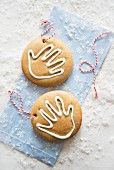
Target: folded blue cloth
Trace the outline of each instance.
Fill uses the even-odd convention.
[[[50,88],[43,88],[35,85],[28,81],[24,75],[22,74],[15,88],[21,95],[23,99],[23,103],[25,110],[30,111],[32,106],[37,98],[43,94],[48,91],[59,89],[71,92],[75,96],[76,96],[79,101],[81,105],[85,99],[91,87],[93,80],[93,73],[84,74],[79,71],[79,66],[81,59],[85,59],[89,61],[94,65],[95,61],[95,58],[91,48],[91,45],[95,37],[100,33],[106,31],[105,29],[92,27],[92,25],[77,17],[56,7],[54,7],[50,15],[50,18],[56,28],[57,36],[60,39],[68,45],[72,53],[74,61],[74,65],[73,70],[70,76],[67,81],[60,85],[56,87]],[[64,144],[65,143],[51,143],[46,141],[41,138],[34,132],[29,119],[24,118],[18,114],[18,110],[12,105],[10,101],[9,101],[0,119],[0,141],[7,144],[12,147],[30,156],[42,161],[47,164],[53,166],[56,162],[59,154]],[[108,35],[96,42],[96,50],[99,57],[99,62],[96,70],[98,74],[98,72],[104,60],[111,45],[111,41],[113,36],[112,32],[110,35]]]

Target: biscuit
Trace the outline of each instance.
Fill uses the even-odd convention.
[[[28,44],[24,51],[22,55],[21,66],[22,64],[22,69],[26,77],[32,82],[37,85],[45,87],[50,87],[58,85],[65,81],[69,76],[72,70],[73,66],[73,60],[72,55],[68,47],[60,40],[54,37],[53,37],[49,39],[49,37],[40,37],[36,39],[35,39]],[[45,40],[48,39],[47,41]]]
[[[34,117],[31,121],[33,126],[33,128],[37,134],[38,134],[45,139],[49,141],[55,142],[67,140],[69,138],[73,136],[77,133],[80,128],[82,120],[82,111],[79,103],[75,97],[69,93],[64,91],[56,90],[54,91],[48,92],[39,97],[36,101],[32,108],[31,113],[31,117],[35,116]]]

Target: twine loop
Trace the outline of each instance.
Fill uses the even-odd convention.
[[[93,72],[94,74],[93,82],[95,94],[95,98],[98,98],[98,93],[96,87],[96,67],[98,64],[98,56],[96,51],[95,48],[96,41],[102,37],[103,35],[107,35],[111,33],[109,32],[104,32],[99,35],[100,36],[95,37],[95,38],[91,47],[94,53],[95,59],[95,65],[92,65],[89,61],[85,60],[81,61],[80,65],[79,66],[79,70],[83,73]],[[87,70],[82,69],[82,65],[85,64],[89,66],[91,68]]]

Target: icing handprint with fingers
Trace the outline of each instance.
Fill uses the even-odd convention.
[[[69,93],[62,91],[57,90],[55,91],[48,92],[43,95],[39,97],[35,103],[32,108],[31,114],[32,118],[33,116],[36,118],[32,119],[32,124],[35,131],[44,138],[50,141],[54,141],[52,142],[58,141],[62,141],[67,139],[75,135],[78,131],[81,125],[82,117],[82,113],[81,108],[76,98]]]
[[[50,134],[50,135],[60,139],[65,139],[70,137],[73,132],[75,128],[75,124],[73,116],[74,110],[74,109],[73,105],[69,105],[68,108],[68,109],[66,112],[64,105],[64,103],[61,97],[60,96],[56,96],[55,98],[55,102],[57,107],[57,111],[53,105],[47,100],[45,100],[45,105],[48,110],[52,115],[53,116],[49,116],[43,109],[40,109],[40,112],[39,112],[42,116],[49,124],[50,125],[45,125],[38,123],[36,125],[37,128],[46,133]],[[67,117],[67,115],[68,117],[70,113],[71,114],[70,116],[72,124],[72,128],[70,132],[67,134],[63,136],[59,135],[48,130],[46,129],[50,129],[53,128],[54,124],[53,123],[58,121],[58,118],[56,117],[61,117],[62,115],[62,114]],[[61,103],[62,108],[60,108],[60,105]],[[59,101],[60,103],[59,105]]]
[[[49,37],[40,37],[36,39],[32,41],[31,41],[25,49],[23,53],[21,62],[22,66],[22,69],[25,75],[29,80],[35,84],[45,87],[50,87],[58,85],[65,81],[69,76],[72,70],[73,66],[73,62],[72,55],[68,47],[60,40],[54,37],[53,37],[49,39],[48,38]],[[49,41],[44,41],[44,39],[48,39],[48,40]]]
[[[60,75],[64,73],[64,69],[60,68],[59,67],[63,65],[65,62],[65,58],[61,58],[56,60],[57,61],[52,61],[61,53],[61,49],[60,48],[53,50],[54,49],[54,45],[52,44],[50,44],[45,47],[35,56],[33,51],[31,48],[28,52],[28,61],[29,71],[32,76],[37,79],[43,79],[50,78]],[[47,60],[48,59],[49,59],[47,63],[46,64],[47,67],[53,66],[54,67],[50,69],[49,72],[50,75],[42,76],[38,76],[36,75],[32,72],[31,63],[30,57],[31,58],[34,60],[38,59],[39,56],[46,50],[49,49],[43,56],[41,59],[43,61]],[[55,65],[56,63],[56,67]]]

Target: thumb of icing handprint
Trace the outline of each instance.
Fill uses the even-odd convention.
[[[34,53],[32,49],[31,48],[28,52],[28,68],[31,75],[32,76],[37,79],[48,79],[53,77],[58,76],[64,73],[64,69],[63,68],[59,68],[65,63],[65,59],[64,57],[57,59],[56,59],[58,56],[62,51],[60,48],[58,48],[54,50],[52,49],[54,49],[54,45],[52,44],[50,44],[46,46],[37,53],[37,55],[34,55]],[[32,70],[31,60],[37,60],[43,53],[43,56],[41,58],[42,62],[47,61],[46,64],[46,66],[50,68],[49,71],[49,75],[45,75],[39,76],[41,75],[35,75],[33,71]]]
[[[67,111],[65,109],[64,103],[61,97],[60,96],[56,96],[55,98],[56,108],[47,100],[45,100],[45,105],[50,114],[50,115],[45,112],[44,109],[41,108],[39,111],[40,115],[47,121],[49,125],[46,125],[38,123],[37,122],[36,126],[39,130],[44,132],[56,138],[61,139],[66,139],[70,137],[73,132],[75,128],[75,124],[73,116],[74,112],[74,107],[73,105],[69,105]],[[65,135],[60,135],[55,133],[51,131],[52,127],[53,129],[55,125],[58,124],[58,126],[61,126],[61,123],[65,124],[65,126],[67,126],[65,121],[66,119],[66,122],[69,117],[70,115],[71,124],[72,124],[70,129],[72,129]],[[61,118],[61,122],[62,123],[58,122]],[[64,120],[63,118],[64,115]],[[63,123],[62,121],[63,119]]]

